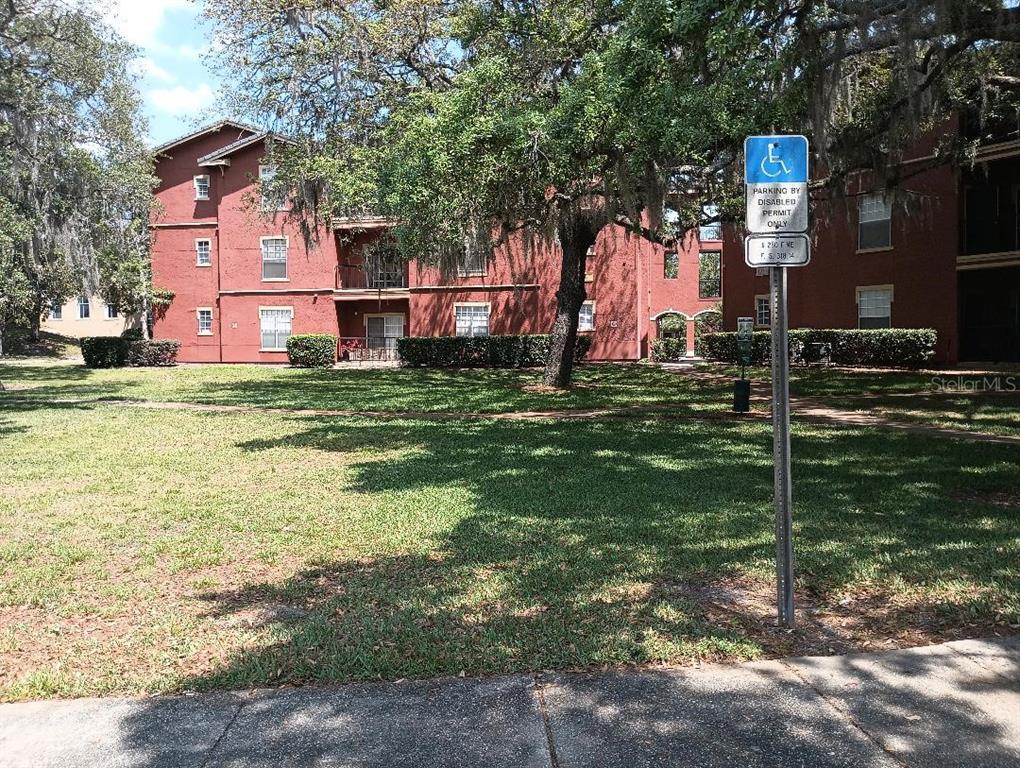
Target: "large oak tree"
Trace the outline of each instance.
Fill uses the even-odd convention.
[[[145,130],[130,64],[136,53],[105,26],[98,15],[79,4],[40,0],[6,0],[0,4],[0,228],[0,339],[6,325],[29,325],[37,335],[40,316],[51,303],[61,303],[74,292],[100,292],[126,310],[138,309],[147,289],[148,259],[148,215],[154,181],[149,154],[143,142]]]
[[[238,108],[298,140],[280,149],[278,183],[298,190],[295,213],[311,231],[334,216],[371,212],[393,217],[396,248],[410,257],[451,267],[467,248],[490,253],[494,244],[511,237],[555,239],[562,255],[551,355],[544,378],[555,387],[569,385],[579,309],[584,301],[585,256],[602,225],[617,222],[638,237],[667,242],[706,220],[706,209],[729,221],[740,217],[740,148],[745,135],[763,132],[808,132],[825,174],[818,184],[839,191],[850,171],[874,168],[895,184],[902,148],[958,109],[983,104],[987,113],[1015,110],[1017,9],[989,0],[731,0],[466,0],[321,2],[317,0],[209,0],[209,13],[218,23],[221,55],[239,77],[234,92]],[[954,136],[934,161],[960,158],[967,147]]]

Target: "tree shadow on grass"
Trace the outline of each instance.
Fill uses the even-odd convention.
[[[540,383],[539,371],[533,370],[393,368],[381,369],[303,370],[280,370],[271,376],[225,381],[208,391],[195,393],[194,399],[199,402],[266,407],[379,411],[480,413],[567,408],[577,409],[658,403],[681,403],[705,397],[708,389],[723,402],[728,395],[724,388],[667,374],[655,367],[596,364],[578,368],[577,387],[567,392],[530,391],[527,386]]]
[[[184,687],[223,688],[278,682],[338,681],[592,666],[619,662],[750,657],[761,651],[763,620],[739,615],[721,624],[686,586],[744,577],[760,583],[771,578],[773,547],[769,433],[759,425],[647,422],[502,422],[473,420],[436,422],[301,419],[308,429],[281,440],[240,443],[249,452],[296,445],[344,455],[375,447],[387,453],[353,464],[354,488],[370,497],[395,493],[422,500],[418,515],[450,517],[445,533],[363,561],[327,559],[284,580],[206,596],[211,616],[270,623],[273,641],[240,654],[224,667],[183,683]],[[802,428],[795,441],[797,589],[822,606],[844,594],[894,582],[918,591],[918,599],[886,611],[886,620],[906,625],[935,613],[946,622],[984,622],[1002,610],[1015,610],[1019,574],[1003,554],[1020,533],[1015,511],[958,499],[960,489],[998,488],[1018,482],[1017,448],[978,445],[867,430]],[[438,488],[468,493],[469,509],[439,510],[445,499]],[[950,600],[941,598],[938,585],[957,582],[972,590]],[[300,617],[275,622],[274,606],[297,606]]]
[[[253,453],[294,444],[340,454],[380,449],[353,466],[355,489],[370,497],[396,491],[426,498],[436,488],[468,492],[472,504],[441,535],[402,550],[356,560],[329,557],[284,579],[204,594],[210,620],[263,627],[269,633],[214,670],[181,680],[182,689],[212,689],[584,667],[660,659],[739,658],[755,653],[757,641],[739,628],[711,621],[681,585],[736,574],[768,576],[772,554],[770,439],[767,428],[723,423],[402,421],[299,419],[308,428],[282,440],[240,443]],[[799,427],[794,445],[799,586],[824,596],[880,578],[928,587],[958,579],[1002,597],[1016,595],[1018,574],[1004,554],[1020,533],[1014,511],[956,500],[960,489],[987,490],[1017,484],[1019,451],[1012,446],[977,445],[862,429]],[[886,757],[794,677],[753,672],[751,687],[707,686],[683,675],[651,670],[637,676],[556,677],[549,697],[550,731],[559,744],[626,756],[627,765],[661,765],[665,756],[703,754],[705,765],[726,765],[749,754],[764,765],[771,749],[790,757],[813,756],[812,765],[871,765]],[[272,765],[284,754],[368,765],[416,765],[442,734],[462,738],[491,721],[492,704],[470,698],[474,684],[444,681],[419,685],[283,693],[238,715],[238,732],[209,747],[246,765]],[[920,661],[897,678],[848,663],[868,692],[865,708],[854,713],[878,735],[890,734],[908,765],[939,765],[931,756],[963,757],[962,764],[1011,765],[1016,753],[1007,728],[959,698],[1015,694],[1015,673],[959,679],[953,693],[916,686],[914,700],[904,703],[902,676],[940,675],[936,661]],[[427,727],[410,745],[389,738],[380,722],[396,717],[406,694],[418,712],[445,713],[441,689],[477,711],[483,723],[450,720],[448,728]],[[151,724],[165,721],[162,699],[141,705],[121,725],[121,736],[143,765],[164,765]],[[447,746],[441,765],[474,765],[480,754]],[[423,500],[420,515],[445,514]],[[387,701],[366,714],[363,701]],[[287,711],[288,700],[306,708]]]
[[[94,374],[93,369],[88,368],[81,364],[64,363],[50,364],[35,363],[31,364],[13,364],[6,362],[0,362],[0,381],[4,382],[5,386],[18,382],[28,382],[51,381],[72,382],[86,380]],[[12,389],[5,391],[13,392],[18,390]]]

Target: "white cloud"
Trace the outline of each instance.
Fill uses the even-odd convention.
[[[158,64],[152,59],[148,57],[144,57],[133,60],[132,67],[135,73],[142,77],[166,83],[172,83],[176,82],[176,77]]]
[[[104,12],[111,26],[130,42],[141,47],[152,47],[156,42],[156,35],[164,20],[165,13],[172,9],[187,9],[195,12],[195,6],[188,0],[97,0],[96,7]]]
[[[155,109],[176,117],[198,117],[203,108],[212,103],[214,98],[214,91],[208,83],[203,82],[193,88],[180,85],[169,88],[159,88],[148,91],[147,98]]]
[[[176,55],[182,58],[192,60],[199,60],[201,56],[205,51],[204,49],[188,44],[183,44],[178,47],[175,50]]]

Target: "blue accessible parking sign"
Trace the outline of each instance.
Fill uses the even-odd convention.
[[[767,136],[753,136],[745,138],[745,172],[747,200],[746,221],[748,232],[752,234],[777,235],[806,232],[808,224],[808,142],[803,135],[771,135]]]
[[[750,136],[745,139],[745,183],[750,184],[770,184],[778,182],[795,183],[808,183],[808,141],[803,135],[771,135],[769,136]]]

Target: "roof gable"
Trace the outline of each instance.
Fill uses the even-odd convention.
[[[221,120],[216,123],[204,126],[186,135],[174,139],[158,146],[153,149],[153,154],[158,155],[176,147],[208,134],[217,132],[225,128],[233,128],[249,134],[264,134],[265,132],[254,126],[232,120]]]
[[[229,164],[229,156],[252,145],[270,140],[291,143],[295,143],[291,140],[268,131],[263,131],[256,134],[240,138],[236,141],[199,158],[197,162],[200,165],[214,165]]]

